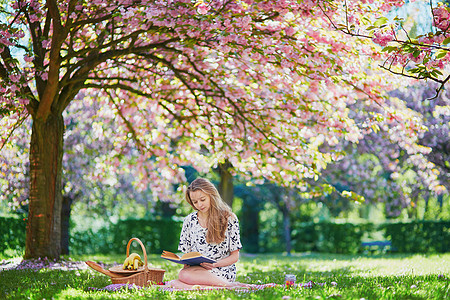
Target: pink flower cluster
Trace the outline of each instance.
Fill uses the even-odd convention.
[[[393,33],[392,30],[387,31],[383,30],[379,30],[375,32],[373,37],[372,40],[377,44],[378,44],[383,47],[387,45],[387,44],[395,38]]]
[[[11,46],[15,44],[14,43],[10,41],[12,35],[9,31],[5,30],[0,30],[0,45],[2,44],[7,46]]]
[[[93,290],[97,290],[102,291],[100,290],[111,291],[118,291],[124,289],[134,289],[138,290],[143,288],[134,284],[111,284],[103,288],[95,288],[91,287],[88,289]]]
[[[196,3],[195,7],[197,7],[197,11],[198,13],[203,15],[205,14],[210,10],[210,6],[207,4],[202,1],[204,0],[200,0]]]
[[[450,15],[449,8],[443,5],[441,5],[438,7],[433,9],[434,21],[434,26],[441,30],[445,32],[449,29],[450,25],[449,18],[450,20]]]
[[[379,8],[383,11],[389,11],[393,8],[396,7],[400,7],[404,5],[405,3],[405,1],[403,0],[385,0],[387,1],[383,1],[381,7]]]
[[[43,269],[74,270],[81,270],[87,268],[84,262],[80,261],[64,260],[57,261],[56,259],[52,260],[46,257],[43,258],[24,260],[20,262],[1,260],[2,267],[0,270],[31,270],[38,271]]]

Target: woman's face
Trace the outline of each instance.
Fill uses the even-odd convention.
[[[199,211],[204,214],[208,213],[211,204],[210,201],[210,196],[205,193],[201,190],[197,190],[190,192],[189,196],[195,208]]]

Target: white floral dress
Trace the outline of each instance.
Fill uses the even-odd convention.
[[[180,236],[180,242],[178,248],[179,251],[186,253],[194,251],[199,252],[203,255],[216,261],[229,256],[231,252],[242,248],[240,239],[239,224],[237,217],[233,214],[229,217],[227,229],[225,233],[225,240],[219,244],[210,244],[206,242],[206,233],[207,229],[201,226],[198,220],[197,212],[193,212],[185,218]],[[209,271],[230,282],[234,282],[236,278],[236,266],[234,264],[228,266],[215,268]]]

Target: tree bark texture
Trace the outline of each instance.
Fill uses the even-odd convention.
[[[61,216],[62,196],[61,192],[62,186],[62,167],[63,145],[64,122],[61,114],[50,114],[44,122],[39,118],[33,118],[32,132],[30,146],[30,188],[29,209],[25,253],[24,258],[32,258],[45,257],[59,259],[61,252]]]
[[[70,241],[69,240],[70,236],[69,232],[70,228],[70,222],[71,206],[73,202],[73,199],[69,196],[63,196],[62,199],[61,220],[61,254],[64,255],[68,255],[69,253],[69,245]]]
[[[219,191],[220,194],[223,200],[224,200],[231,208],[233,203],[234,193],[233,177],[229,169],[233,167],[232,166],[227,160],[225,163],[219,165],[218,171],[220,176]]]

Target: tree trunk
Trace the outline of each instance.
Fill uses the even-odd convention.
[[[287,255],[291,255],[292,248],[291,237],[291,226],[290,217],[288,209],[284,209],[282,210],[283,214],[283,217],[284,233],[286,245],[286,249]]]
[[[429,207],[429,193],[425,193],[427,194],[424,197],[425,206],[424,207],[424,212],[422,218],[422,220],[425,220],[426,219]],[[435,215],[434,217],[436,217]]]
[[[219,167],[218,171],[220,175],[219,192],[223,200],[231,207],[232,207],[234,195],[233,177],[229,170],[233,166],[227,160],[224,164],[220,164]]]
[[[71,206],[73,202],[72,198],[68,196],[63,196],[62,199],[61,220],[61,254],[64,255],[68,255],[69,253],[69,242],[70,236],[69,232],[70,228],[70,222]]]
[[[259,227],[259,218],[260,206],[257,199],[251,194],[248,194],[242,197],[243,203],[241,210],[241,218],[240,222],[241,226],[241,237],[244,241],[244,245],[246,252],[252,253],[256,253],[260,252],[259,243],[259,234],[260,236]]]
[[[42,121],[38,118],[33,119],[32,131],[30,147],[30,192],[25,253],[24,258],[31,258],[46,257],[59,259],[61,252],[61,216],[62,196],[61,192],[62,184],[62,166],[63,144],[64,123],[62,115],[50,114],[46,120]]]

